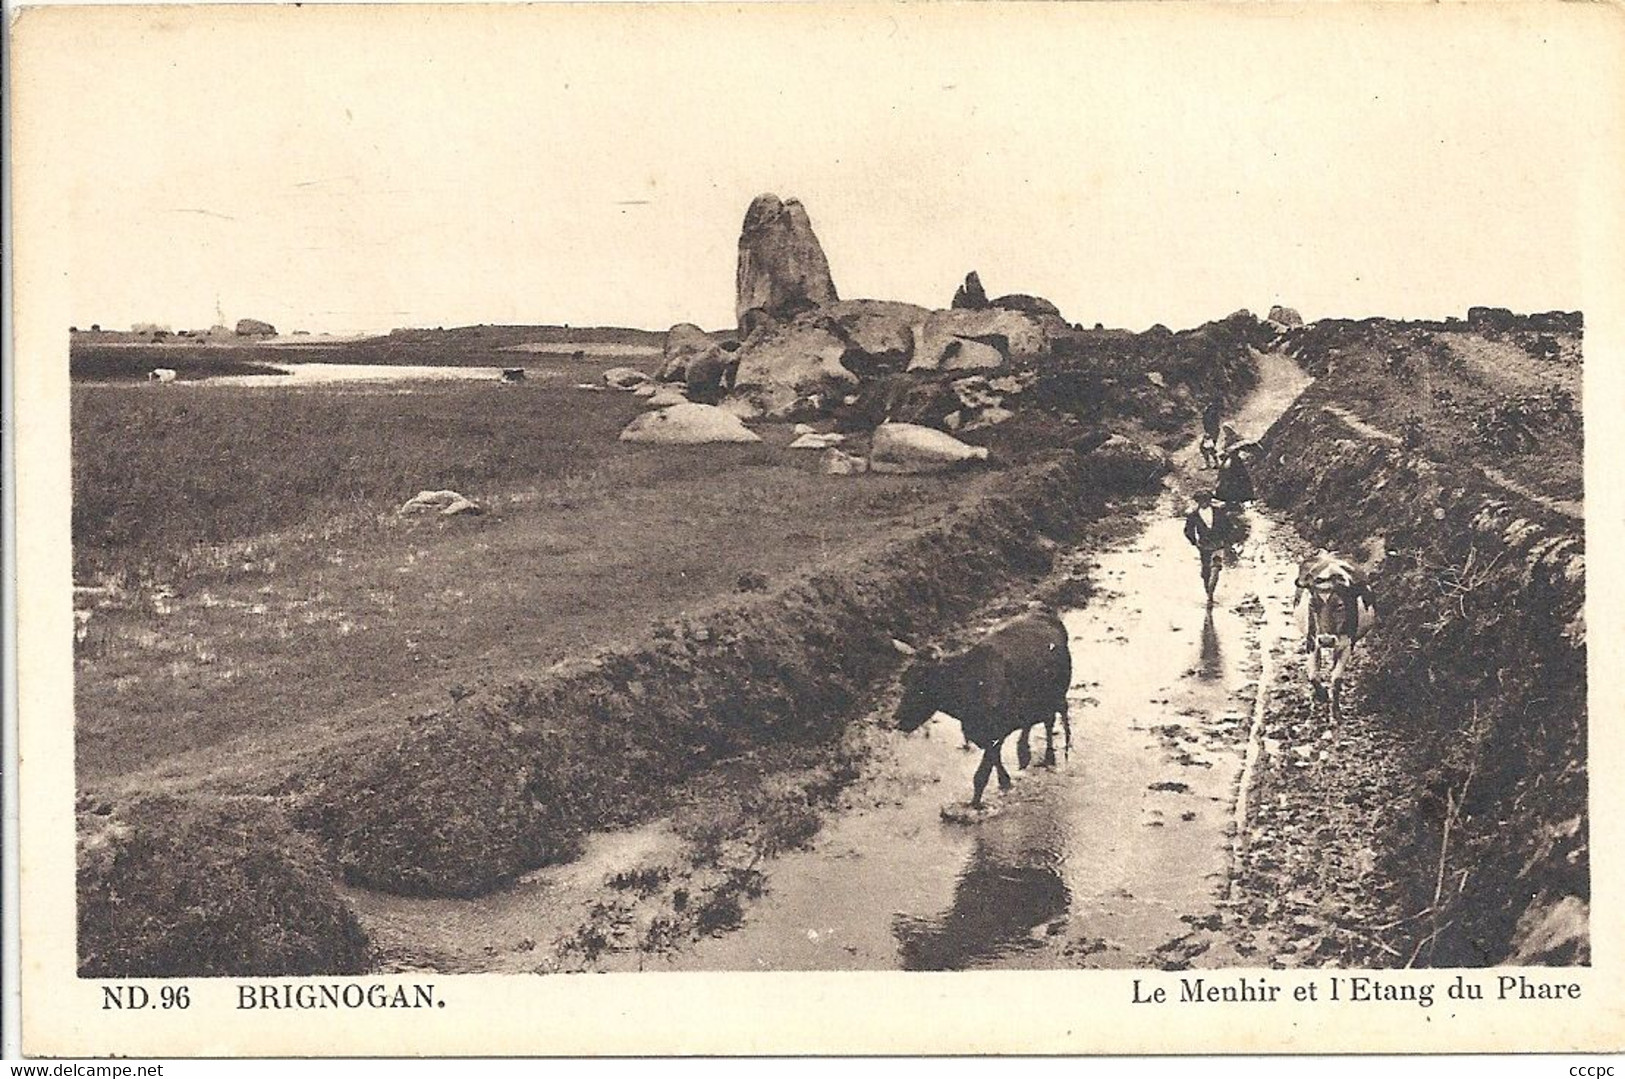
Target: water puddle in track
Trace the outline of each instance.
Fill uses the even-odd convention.
[[[884,783],[892,798],[829,823],[809,851],[781,857],[769,870],[768,890],[737,931],[704,940],[670,961],[674,969],[755,970],[1137,967],[1189,962],[1221,965],[1235,957],[1176,955],[1179,940],[1215,915],[1228,881],[1231,818],[1255,693],[1259,642],[1280,634],[1283,589],[1290,589],[1295,567],[1275,553],[1269,520],[1256,519],[1251,543],[1224,576],[1211,612],[1204,602],[1195,552],[1185,541],[1173,497],[1167,497],[1135,540],[1097,555],[1094,575],[1104,589],[1086,608],[1065,613],[1075,663],[1071,701],[1074,747],[1055,769],[1031,767],[1002,796],[990,789],[991,814],[974,825],[944,820],[943,807],[967,800],[977,755],[963,751],[957,724],[941,714],[916,735],[902,736]]]

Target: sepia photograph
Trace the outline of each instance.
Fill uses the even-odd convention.
[[[874,4],[41,7],[13,22],[13,195],[19,225],[17,385],[24,1044],[48,1052],[346,1053],[923,1051],[1026,1052],[1620,1048],[1618,907],[1593,907],[1592,827],[1617,835],[1618,733],[1592,728],[1614,671],[1587,663],[1587,525],[1617,400],[1622,21],[1606,6]],[[681,1042],[661,1031],[436,1039],[441,1025],[538,1007],[603,1017],[611,989],[691,1015],[734,993],[757,1001]],[[1063,985],[1117,1029],[935,1033],[1003,984],[1013,1011]],[[805,990],[806,1015],[870,1013],[821,1045],[751,1024]],[[288,1022],[382,1024],[317,1049]],[[77,1003],[29,1025],[49,985]],[[934,1027],[909,1010],[956,996]]]

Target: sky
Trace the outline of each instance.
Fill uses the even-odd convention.
[[[1618,103],[1596,95],[1603,24],[1578,5],[1380,6],[875,5],[853,8],[766,5],[62,9],[26,13],[15,31],[18,188],[49,208],[74,325],[199,327],[254,316],[289,329],[340,332],[483,322],[718,327],[732,323],[737,234],[748,201],[766,190],[804,201],[841,294],[946,306],[966,271],[976,269],[989,291],[1043,294],[1076,323],[1179,327],[1278,302],[1317,316],[1441,317],[1481,303],[1531,310],[1584,307],[1586,213],[1602,182],[1617,183]]]

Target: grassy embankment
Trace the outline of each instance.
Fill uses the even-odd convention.
[[[1468,335],[1382,329],[1340,337],[1323,327],[1310,337],[1334,362],[1273,433],[1259,481],[1269,503],[1290,512],[1308,539],[1349,553],[1380,540],[1387,553],[1375,575],[1383,623],[1359,657],[1360,689],[1349,729],[1334,732],[1300,706],[1276,718],[1293,727],[1292,742],[1329,746],[1338,766],[1266,773],[1258,804],[1282,848],[1271,853],[1272,869],[1253,882],[1266,916],[1284,914],[1333,921],[1323,954],[1375,965],[1483,966],[1511,961],[1565,963],[1587,960],[1585,909],[1589,899],[1583,526],[1566,511],[1525,495],[1571,500],[1579,494],[1582,461],[1580,419],[1564,405],[1564,393],[1578,394],[1578,339],[1566,336],[1556,360],[1508,357],[1505,343]],[[1326,858],[1316,833],[1326,829],[1357,831],[1345,857]],[[1368,424],[1401,434],[1396,442],[1356,431],[1325,406],[1346,409]],[[1361,761],[1341,755],[1351,730],[1375,750]]]
[[[818,738],[897,657],[882,635],[948,621],[1044,555],[1038,531],[1056,532],[1118,483],[1108,463],[1064,464],[940,479],[819,477],[778,445],[690,451],[626,449],[611,440],[632,402],[617,396],[584,393],[514,422],[524,390],[459,387],[384,399],[347,393],[334,409],[353,420],[346,428],[302,413],[327,407],[322,392],[181,423],[80,444],[116,454],[173,438],[162,454],[264,474],[297,453],[318,459],[284,497],[228,483],[175,500],[145,543],[78,543],[81,563],[130,570],[121,577],[145,582],[94,615],[80,663],[81,775],[117,799],[122,791],[196,791],[200,814],[217,794],[272,796],[305,828],[327,839],[351,879],[400,890],[459,894],[490,887],[531,865],[569,854],[578,831],[652,813],[672,781],[755,742]],[[388,492],[400,476],[393,459],[444,423],[447,442],[427,456],[431,464],[504,436],[496,429],[468,439],[473,414],[497,412],[522,432],[512,453],[483,456],[467,492],[501,505],[501,516],[404,524],[387,515],[399,498],[444,476]],[[105,860],[89,865],[80,890],[94,896],[117,878]],[[149,958],[127,955],[99,971],[154,969]],[[266,502],[285,506],[275,536],[262,532]],[[536,678],[554,659],[597,651],[597,655]],[[1245,358],[1226,351],[1222,368],[1244,377]],[[363,427],[352,418],[379,399],[381,412]],[[347,497],[357,505],[353,521],[333,523]],[[187,547],[186,536],[218,536],[216,547]],[[564,474],[513,478],[550,462]],[[402,401],[427,407],[403,424]],[[1128,372],[1133,394],[1144,394],[1142,372]],[[98,461],[75,478],[106,475]]]

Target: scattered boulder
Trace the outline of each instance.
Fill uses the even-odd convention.
[[[631,391],[635,396],[647,399],[651,398],[656,394],[658,387],[656,383],[648,382],[633,387]]]
[[[1050,338],[1045,326],[1037,317],[1021,312],[990,308],[985,310],[951,310],[932,312],[916,329],[912,358],[908,370],[958,370],[996,368],[1004,365],[1012,359],[1033,357],[1047,350]]]
[[[971,461],[987,459],[987,448],[971,446],[942,431],[914,424],[889,422],[876,427],[871,445],[870,466],[872,471],[884,473],[926,473],[944,471]]]
[[[1004,395],[1010,395],[1022,393],[1035,384],[1038,378],[1037,373],[1032,371],[1028,371],[1015,374],[1002,376],[987,380],[990,389]]]
[[[746,213],[739,240],[736,285],[736,313],[743,326],[745,314],[756,307],[778,317],[836,301],[838,297],[825,256],[802,204],[794,198],[782,201],[774,194],[762,194],[752,201]]]
[[[1294,309],[1275,304],[1270,310],[1268,316],[1268,321],[1286,328],[1300,327],[1304,325],[1301,315]]]
[[[847,454],[838,448],[829,448],[821,462],[821,472],[830,475],[851,475],[864,473],[869,470],[869,463],[864,457]]]
[[[631,390],[652,380],[646,372],[628,367],[615,367],[604,371],[603,378],[606,384],[614,388],[624,390]]]
[[[688,399],[681,388],[673,385],[663,385],[647,399],[647,406],[654,408],[665,408],[680,404],[687,403]]]
[[[274,336],[276,332],[275,327],[267,322],[250,318],[243,318],[236,323],[235,332],[237,336]]]
[[[452,516],[465,514],[479,514],[485,512],[478,503],[452,490],[424,490],[402,505],[397,512],[402,516],[418,515],[434,513],[443,516]]]
[[[963,429],[969,432],[983,429],[1003,423],[1014,418],[1015,413],[1010,409],[995,405],[982,408],[978,410],[974,418],[965,424]]]
[[[979,310],[987,308],[989,304],[987,295],[976,271],[972,271],[967,274],[963,284],[957,289],[951,304],[952,309]]]
[[[713,344],[712,338],[697,326],[690,323],[683,323],[672,326],[668,331],[663,348],[663,363],[656,377],[662,381],[683,381],[686,377],[687,365],[693,357],[711,348]]]
[[[836,446],[845,441],[846,435],[833,432],[828,434],[806,433],[801,435],[788,445],[788,449],[828,449]]]
[[[522,367],[514,368],[502,368],[500,372],[501,381],[506,384],[517,383],[526,380],[526,369]]]
[[[620,441],[638,443],[679,444],[733,443],[753,443],[761,441],[760,437],[745,427],[737,416],[716,406],[693,403],[684,403],[660,410],[647,412],[633,419],[619,436]]]

